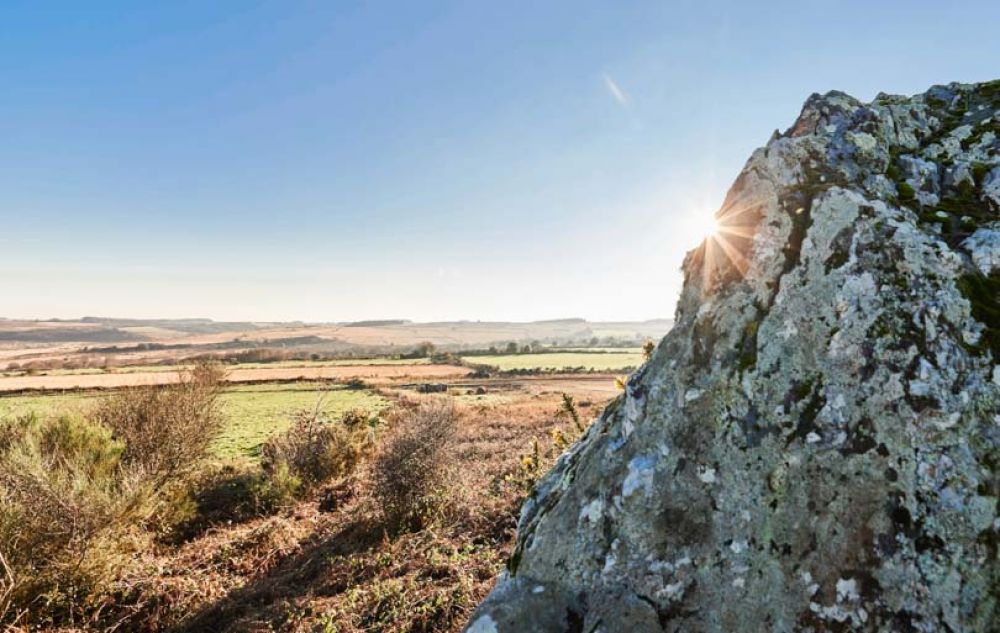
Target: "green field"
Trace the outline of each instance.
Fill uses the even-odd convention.
[[[637,367],[643,363],[643,355],[640,350],[635,352],[614,352],[598,353],[576,352],[538,353],[487,356],[470,356],[462,358],[470,363],[493,366],[501,370],[528,369],[545,369],[556,370],[581,368],[598,371],[615,371]]]
[[[216,443],[215,451],[222,456],[253,455],[267,437],[288,427],[292,413],[304,409],[314,409],[319,401],[322,409],[330,417],[335,417],[352,408],[364,408],[370,411],[382,410],[388,403],[385,399],[367,390],[351,390],[339,385],[309,382],[280,383],[234,386],[227,389],[223,399],[228,421],[227,427]]]
[[[291,415],[298,410],[314,408],[319,401],[325,414],[336,417],[348,409],[359,407],[372,411],[379,410],[388,404],[385,399],[367,390],[351,390],[342,386],[319,382],[297,382],[230,386],[224,392],[222,398],[227,423],[222,433],[213,446],[213,450],[217,455],[227,457],[255,455],[261,443],[271,435],[288,427]],[[102,394],[94,392],[75,392],[61,394],[0,397],[0,419],[34,411],[42,415],[64,412],[84,413]]]
[[[558,348],[552,348],[553,351],[566,352],[601,353],[631,353],[642,354],[642,347],[560,347]]]

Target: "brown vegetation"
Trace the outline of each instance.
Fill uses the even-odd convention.
[[[424,364],[407,365],[361,365],[286,367],[238,368],[229,371],[225,380],[231,383],[247,383],[267,381],[379,379],[383,380],[409,378],[419,379],[460,377],[473,372],[470,368],[448,365]],[[116,388],[170,384],[178,381],[183,372],[165,371],[138,371],[125,373],[33,375],[0,377],[0,392],[12,392],[30,390],[110,389]]]
[[[167,388],[127,390],[104,401],[91,419],[68,416],[41,419],[31,414],[5,423],[0,429],[0,550],[8,578],[4,591],[11,620],[36,625],[77,620],[94,611],[120,571],[152,535],[143,525],[158,514],[171,489],[182,486],[192,467],[204,458],[207,446],[221,422],[216,406],[220,373],[205,365],[194,370],[180,383]]]
[[[352,410],[344,414],[340,420],[329,420],[323,414],[320,400],[313,410],[298,412],[294,417],[292,425],[287,431],[272,438],[263,445],[261,466],[266,476],[273,481],[283,481],[282,487],[294,495],[310,491],[319,485],[331,479],[343,477],[352,473],[363,455],[374,446],[378,418],[369,416],[364,410]]]
[[[195,469],[187,462],[171,468],[190,482],[182,496],[158,495],[157,506],[184,507],[189,515],[166,530],[150,520],[147,507],[134,519],[94,497],[74,501],[74,507],[99,511],[85,549],[63,547],[86,559],[115,561],[85,590],[64,568],[51,567],[48,596],[62,595],[61,604],[37,601],[24,613],[23,593],[14,602],[22,611],[3,614],[4,583],[0,579],[0,617],[10,622],[23,611],[19,624],[88,630],[293,631],[457,631],[502,567],[511,543],[518,508],[533,481],[556,456],[584,425],[587,396],[603,397],[584,383],[574,391],[580,401],[551,392],[526,392],[513,385],[496,395],[452,397],[389,394],[398,404],[382,422],[356,411],[331,421],[311,411],[298,414],[290,430],[264,447],[260,465],[203,463]],[[97,470],[110,458],[114,473],[162,471],[173,459],[129,456],[128,443],[108,430],[116,424],[137,445],[158,446],[135,421],[172,418],[145,414],[160,402],[142,390],[130,390],[100,406],[100,420],[80,423],[95,439],[70,442],[98,455],[82,462]],[[24,552],[17,550],[14,577],[24,573]],[[185,403],[184,390],[177,389],[179,410],[200,410]],[[63,525],[67,517],[50,514],[47,523]],[[113,498],[128,500],[123,483]],[[127,404],[115,399],[133,397]]]
[[[390,530],[417,529],[432,522],[446,507],[450,493],[449,487],[450,477],[456,465],[453,456],[459,416],[454,404],[448,400],[434,400],[423,404],[400,418],[386,440],[373,465],[371,475],[371,492],[378,505],[386,526]]]

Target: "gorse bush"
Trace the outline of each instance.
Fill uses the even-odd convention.
[[[144,505],[147,498],[140,483],[122,469],[123,444],[113,438],[109,429],[80,418],[63,417],[48,419],[26,416],[6,424],[0,449],[0,548],[11,570],[14,582],[11,598],[16,611],[29,610],[44,603],[51,610],[86,602],[91,590],[109,579],[123,553],[113,551],[113,540],[122,520],[130,516],[141,516],[148,508]]]
[[[446,400],[422,405],[415,410],[404,414],[391,430],[373,464],[371,471],[372,494],[389,530],[418,529],[434,519],[446,506],[448,499],[448,485],[459,416],[453,404]]]
[[[208,367],[199,367],[174,386],[131,389],[100,402],[91,417],[67,416],[44,418],[31,415],[0,423],[0,552],[9,572],[8,618],[44,612],[52,621],[31,624],[51,624],[61,618],[73,621],[94,605],[147,534],[138,529],[164,508],[164,500],[174,498],[170,493],[201,458],[222,421],[217,406],[219,373]]]
[[[266,477],[273,485],[278,496],[292,496],[307,492],[325,481],[352,473],[365,452],[374,445],[374,429],[377,423],[377,418],[360,409],[347,411],[339,420],[331,420],[321,412],[321,401],[312,411],[300,411],[294,416],[292,424],[288,430],[268,440],[263,446],[261,452],[262,459],[261,464]]]

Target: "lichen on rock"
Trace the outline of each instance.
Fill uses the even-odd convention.
[[[795,124],[753,154],[716,215],[722,230],[687,255],[675,327],[588,432],[537,485],[522,511],[516,545],[507,570],[470,621],[467,631],[513,632],[720,631],[995,631],[1000,617],[1000,518],[1000,275],[997,250],[1000,225],[1000,83],[938,85],[915,97],[880,95],[869,104],[837,92],[811,96]]]

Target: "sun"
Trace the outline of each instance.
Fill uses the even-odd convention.
[[[709,287],[711,279],[715,273],[733,269],[745,277],[751,267],[748,258],[748,241],[753,239],[754,228],[749,225],[752,218],[745,215],[760,206],[753,200],[744,200],[737,198],[727,202],[718,213],[703,212],[697,216],[697,227],[702,241],[704,264],[702,268],[704,279],[704,287]]]
[[[720,224],[714,213],[706,212],[699,215],[696,222],[696,234],[703,239],[707,238],[716,237],[720,231]]]

